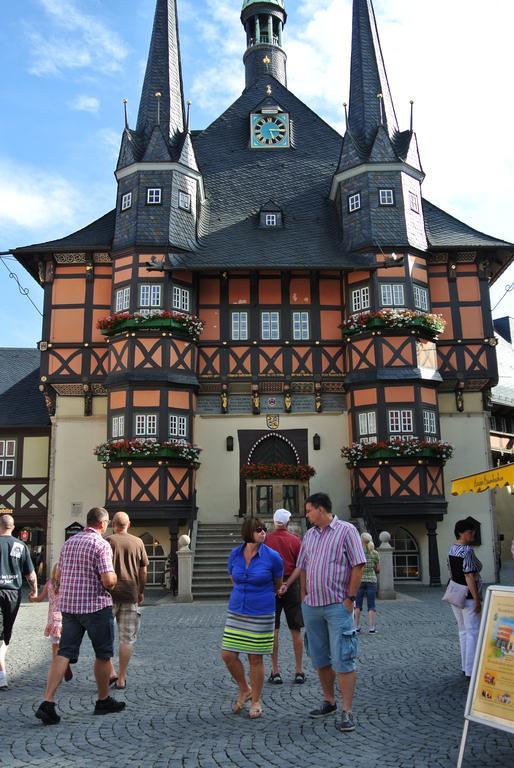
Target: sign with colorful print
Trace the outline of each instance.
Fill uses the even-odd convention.
[[[514,587],[490,586],[487,591],[482,613],[481,625],[474,665],[465,712],[466,718],[459,757],[458,768],[462,766],[469,722],[475,722],[514,734]]]
[[[24,542],[27,542],[29,538],[29,531],[25,530],[22,530],[19,535],[20,540]]]
[[[271,430],[275,430],[279,428],[280,421],[279,416],[280,415],[267,415],[266,418],[266,422],[267,428]]]

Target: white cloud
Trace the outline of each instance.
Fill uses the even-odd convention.
[[[120,70],[128,52],[119,35],[94,16],[83,12],[78,8],[74,0],[39,0],[53,27],[50,31],[45,33],[33,27],[29,28],[32,59],[29,71],[33,74],[41,76],[59,74],[68,69],[90,68],[106,73],[113,73]]]
[[[98,131],[97,135],[101,143],[106,149],[107,153],[113,164],[116,163],[120,149],[122,132],[107,128],[105,128]]]
[[[100,107],[100,103],[99,99],[93,96],[79,95],[73,100],[69,104],[70,108],[75,111],[82,111],[94,113],[98,112]]]

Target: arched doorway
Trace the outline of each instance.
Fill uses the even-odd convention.
[[[413,535],[406,529],[402,527],[398,527],[391,530],[391,545],[394,549],[393,560],[393,565],[394,579],[398,581],[417,581],[421,580],[421,561],[418,543]]]
[[[146,532],[139,537],[144,545],[149,560],[147,586],[163,586],[165,578],[166,560],[164,550],[160,543],[152,534]]]
[[[290,511],[292,515],[298,515],[308,492],[308,484],[291,479],[281,479],[279,475],[276,479],[247,480],[247,510],[251,516],[271,516],[274,510],[281,507]],[[298,466],[300,462],[300,456],[293,442],[283,435],[271,433],[261,436],[251,448],[248,458],[248,464]]]
[[[297,450],[292,442],[281,435],[270,434],[260,438],[251,449],[247,463],[262,464],[266,464],[281,463],[289,465],[298,465],[300,462]]]

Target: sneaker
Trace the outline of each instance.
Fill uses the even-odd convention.
[[[373,634],[376,633],[376,628],[369,628],[368,631],[369,634]]]
[[[109,696],[103,700],[97,700],[95,707],[94,714],[97,715],[101,715],[113,713],[117,713],[123,710],[126,706],[125,702],[121,702]]]
[[[55,708],[55,703],[53,702],[43,701],[34,715],[39,719],[46,725],[51,725],[58,724],[61,720],[60,716],[56,713]]]
[[[348,712],[343,711],[341,717],[337,719],[335,725],[336,729],[344,733],[349,732],[355,730],[355,724],[353,714]]]
[[[361,631],[361,626],[357,626],[356,628],[355,626],[355,631],[358,633],[362,632]]]
[[[309,712],[309,717],[314,719],[323,717],[334,714],[337,709],[336,703],[332,704],[325,700],[320,707],[316,709]]]

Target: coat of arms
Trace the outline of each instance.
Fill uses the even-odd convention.
[[[267,415],[266,418],[266,424],[269,430],[275,430],[279,428],[280,418],[279,420],[279,415]]]

